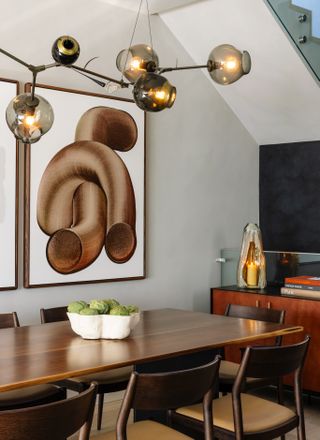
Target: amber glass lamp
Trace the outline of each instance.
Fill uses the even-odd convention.
[[[238,267],[237,282],[239,287],[244,288],[263,289],[266,285],[265,257],[263,251],[261,232],[259,228],[256,224],[248,223],[244,229],[241,249]]]

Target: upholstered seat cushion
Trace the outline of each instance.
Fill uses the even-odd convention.
[[[100,385],[105,384],[109,384],[128,380],[130,376],[133,369],[131,365],[128,367],[124,367],[112,370],[105,371],[98,373],[91,373],[93,374],[78,377],[74,377],[67,380],[71,380],[80,383],[89,383],[95,381]]]
[[[223,360],[222,360],[220,364],[219,373],[219,380],[223,382],[228,382],[233,383],[237,375],[239,368],[240,364],[234,362]],[[258,382],[262,380],[260,379],[252,378],[247,376],[246,381],[247,382],[253,384],[254,382]]]
[[[248,394],[241,394],[241,399],[243,418],[244,432],[247,433],[271,429],[276,426],[296,418],[296,414],[291,410],[279,404]],[[234,431],[234,426],[232,404],[232,396],[229,394],[213,401],[213,421],[214,425],[230,431]],[[183,415],[203,421],[202,404],[197,404],[187,407],[179,408],[176,412]]]
[[[127,425],[127,436],[128,440],[148,440],[152,439],[157,440],[185,440],[190,439],[190,437],[180,433],[166,426],[159,423],[146,420],[148,421],[142,421]],[[101,440],[116,440],[116,436],[115,432],[109,432],[101,436]]]
[[[11,391],[0,392],[0,410],[8,410],[21,407],[33,406],[34,405],[41,404],[44,400],[48,401],[52,401],[62,399],[64,396],[64,391],[59,387],[55,385],[49,384],[45,384],[41,385],[37,385],[23,388]]]

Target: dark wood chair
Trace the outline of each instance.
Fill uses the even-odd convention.
[[[277,323],[283,324],[285,317],[285,311],[273,309],[230,304],[228,304],[225,312],[225,316]],[[221,362],[219,374],[219,390],[224,394],[232,391],[233,385],[239,369],[240,364],[239,363],[223,360]],[[246,390],[252,390],[271,385],[277,385],[278,391],[278,402],[283,403],[283,389],[281,381],[275,384],[274,380],[271,380],[263,378],[252,378],[248,377],[244,386]],[[276,345],[281,345],[282,339],[281,337],[276,337],[274,343]]]
[[[41,384],[15,390],[11,391],[5,391],[0,393],[0,411],[22,408],[58,401],[66,398],[66,393],[64,389],[56,385],[50,384]],[[6,313],[0,314],[0,329],[19,327],[19,321],[16,311],[11,313]]]
[[[151,420],[144,420],[131,424],[127,424],[129,415],[131,409],[152,411],[165,410],[171,410],[176,408],[183,404],[193,403],[202,401],[201,408],[203,408],[204,418],[204,434],[205,440],[213,440],[212,423],[212,400],[214,387],[218,376],[218,372],[220,361],[220,356],[216,356],[215,360],[205,365],[186,370],[160,373],[144,373],[132,372],[130,379],[120,410],[117,421],[116,432],[109,432],[104,435],[104,440],[124,440],[128,439],[133,440],[154,439],[179,440],[190,439],[190,437],[183,435],[170,427]]]
[[[80,430],[78,439],[85,440],[89,440],[90,431],[94,409],[96,390],[96,385],[92,384],[86,391],[74,397],[62,401],[29,408],[23,409],[6,411],[0,412],[0,438],[4,440],[63,440]]]
[[[214,437],[218,439],[255,440],[271,440],[284,435],[293,429],[297,429],[298,440],[306,440],[302,396],[302,387],[301,383],[302,371],[308,348],[310,338],[306,337],[304,341],[299,343],[285,346],[261,347],[247,347],[242,360],[231,394],[226,395],[213,401],[213,415]],[[248,377],[260,378],[262,379],[280,377],[294,372],[294,387],[295,405],[293,409],[284,406],[259,397],[243,393],[243,385]],[[178,427],[184,432],[194,432],[199,434],[204,432],[203,413],[201,405],[197,404],[192,406],[179,408],[170,415],[173,426]]]
[[[67,379],[59,382],[60,385],[76,392],[80,392],[86,389],[93,381],[97,383],[98,406],[97,411],[97,430],[101,429],[103,409],[104,399],[104,394],[124,390],[126,389],[133,367],[124,367],[113,370]],[[40,310],[40,316],[42,324],[68,320],[67,313],[67,306],[60,306],[62,307],[49,308]]]

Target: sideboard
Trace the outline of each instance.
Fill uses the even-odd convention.
[[[280,295],[280,288],[270,287],[262,290],[246,289],[242,289],[235,286],[229,286],[227,287],[219,287],[211,289],[211,313],[218,314],[224,314],[227,304],[232,304],[281,309],[286,310],[285,323],[290,324],[300,325],[304,327],[304,334],[309,334],[311,337],[311,341],[303,375],[303,387],[305,391],[320,392],[320,300]],[[240,351],[238,346],[230,346],[225,349],[226,355],[226,359],[238,362],[240,361]],[[286,336],[283,340],[283,344],[298,342],[303,337],[302,334]],[[292,378],[287,378],[286,383],[292,385]]]

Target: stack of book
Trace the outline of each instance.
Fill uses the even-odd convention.
[[[289,277],[285,278],[285,282],[284,287],[281,288],[281,294],[287,295],[307,297],[312,298],[316,298],[320,299],[320,277],[312,276],[308,276],[306,275],[304,276]]]

